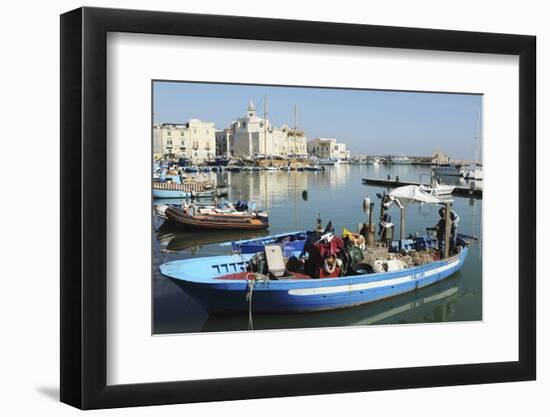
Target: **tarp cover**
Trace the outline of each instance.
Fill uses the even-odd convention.
[[[407,206],[413,203],[431,203],[435,204],[444,202],[441,199],[422,190],[419,186],[413,185],[409,185],[407,186],[399,187],[395,189],[389,193],[389,197],[393,200],[398,200],[401,206]]]

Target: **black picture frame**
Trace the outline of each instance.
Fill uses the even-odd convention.
[[[536,125],[536,38],[532,36],[288,20],[84,7],[61,15],[61,358],[61,401],[82,409],[103,408],[291,396],[533,380],[536,376]],[[106,51],[108,32],[120,32],[328,44],[517,55],[519,59],[519,257],[519,361],[507,362],[265,376],[108,386],[106,382],[107,350],[106,329],[107,267],[107,147],[106,132],[107,122],[106,99],[107,94]]]

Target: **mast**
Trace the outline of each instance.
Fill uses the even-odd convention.
[[[264,158],[267,159],[267,95],[266,93],[264,100]]]
[[[297,153],[297,146],[296,142],[297,128],[297,107],[295,104],[294,109],[294,154],[296,157]]]

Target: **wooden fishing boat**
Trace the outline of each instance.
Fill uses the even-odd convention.
[[[267,229],[269,226],[267,215],[262,213],[235,212],[223,213],[217,213],[213,212],[207,213],[199,213],[195,210],[189,210],[173,207],[168,207],[165,212],[167,219],[177,225],[194,228],[217,230],[258,230]]]

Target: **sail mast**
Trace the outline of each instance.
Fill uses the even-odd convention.
[[[296,158],[297,150],[296,138],[297,130],[297,107],[295,104],[294,109],[294,155]]]
[[[264,158],[267,159],[267,95],[266,93],[264,100]]]

